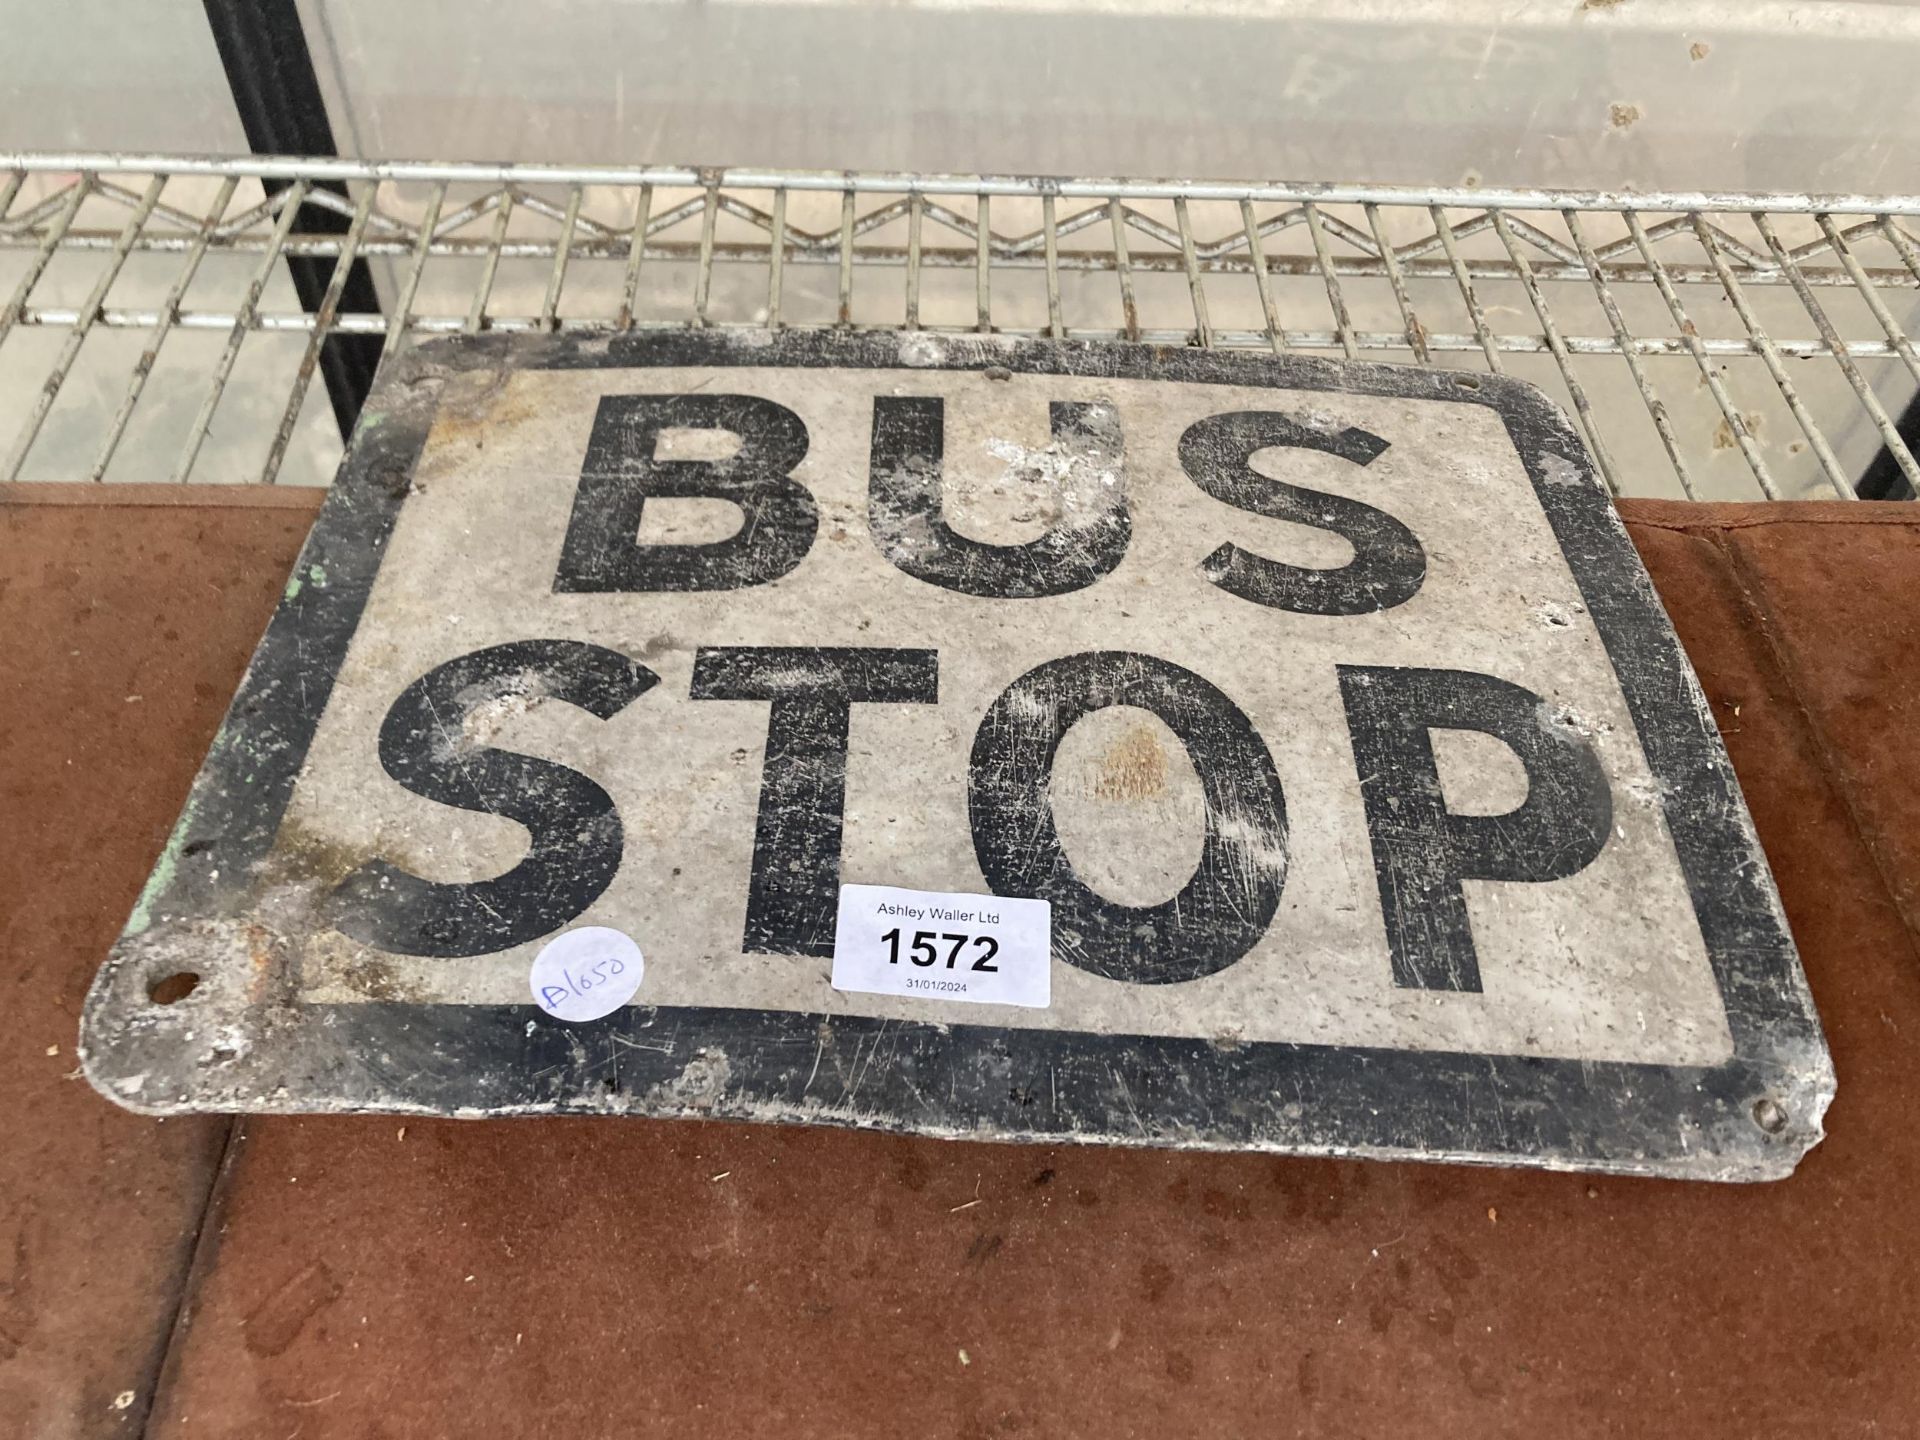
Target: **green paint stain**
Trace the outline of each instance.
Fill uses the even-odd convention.
[[[167,843],[137,901],[124,929],[126,935],[137,935],[150,928],[154,908],[174,883],[183,849],[199,808],[191,796],[171,833]]]
[[[153,909],[161,896],[172,885],[178,865],[178,852],[174,844],[170,843],[157,862],[124,929],[124,933],[129,936],[141,934],[150,927]]]
[[[304,576],[297,568],[288,580],[282,596],[285,601],[292,601],[298,597],[306,584],[310,583],[317,588],[326,588],[329,577],[324,566],[317,563],[307,565]]]

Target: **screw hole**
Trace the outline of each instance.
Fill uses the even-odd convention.
[[[1471,390],[1477,390],[1481,387],[1481,383],[1476,377],[1469,375],[1456,375],[1453,382],[1459,387]]]
[[[178,972],[155,981],[149,988],[149,998],[154,1004],[165,1006],[175,1004],[193,993],[199,983],[200,977],[194,972]]]
[[[1771,1097],[1763,1097],[1754,1104],[1752,1112],[1756,1124],[1766,1133],[1777,1134],[1785,1128],[1788,1122],[1788,1116],[1783,1107]]]

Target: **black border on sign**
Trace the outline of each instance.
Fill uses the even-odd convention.
[[[811,332],[749,335],[691,331],[598,337],[462,337],[421,345],[384,371],[334,486],[199,778],[150,890],[89,996],[81,1051],[91,1080],[114,1100],[148,1110],[646,1113],[814,1122],[991,1139],[1109,1142],[1413,1157],[1731,1178],[1782,1176],[1814,1141],[1834,1085],[1823,1039],[1778,900],[1717,731],[1651,583],[1565,415],[1540,392],[1512,378],[1279,356],[1114,344]],[[1733,1057],[1710,1068],[1266,1042],[1226,1050],[1206,1040],[910,1022],[798,1012],[632,1006],[591,1024],[563,1025],[532,1005],[466,1006],[373,1001],[331,1006],[254,998],[252,1044],[238,1060],[208,1060],[145,999],[148,978],[251,916],[252,878],[268,856],[437,411],[440,383],[458,371],[753,366],[982,370],[1326,391],[1482,405],[1501,415],[1603,640],[1656,782],[1732,1033]],[[142,1008],[144,1043],[127,1016]]]

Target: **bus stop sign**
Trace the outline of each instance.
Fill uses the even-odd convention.
[[[461,338],[424,345],[389,366],[170,842],[87,1003],[86,1073],[110,1097],[141,1110],[644,1114],[826,1123],[952,1136],[1398,1156],[1750,1180],[1783,1175],[1819,1136],[1833,1073],[1770,876],[1694,675],[1575,433],[1538,391],[1503,377],[1183,349],[922,335],[691,333]]]

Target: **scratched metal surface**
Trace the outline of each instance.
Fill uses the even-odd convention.
[[[85,1059],[95,1085],[137,1108],[696,1114],[981,1136],[1398,1155],[1739,1179],[1782,1175],[1818,1136],[1832,1072],[1764,863],[1692,676],[1575,434],[1539,394],[1512,382],[1283,357],[925,337],[695,335],[466,340],[416,351],[387,375],[168,851],[87,1007]],[[1236,901],[1103,968],[1057,920],[1054,1006],[981,1013],[834,991],[804,906],[755,940],[749,893],[760,886],[756,818],[816,823],[821,792],[781,788],[767,704],[701,693],[703,653],[747,646],[935,656],[938,693],[852,704],[832,879],[980,892],[1008,864],[1003,832],[1050,818],[1076,879],[1116,905],[1153,912],[1217,845]],[[1494,673],[1531,691],[1552,744],[1593,756],[1609,800],[1593,854],[1545,883],[1479,883],[1469,896],[1477,975],[1410,962],[1375,886],[1383,826],[1366,802],[1338,666]],[[787,461],[818,507],[803,559],[766,586],[641,595],[555,583],[593,460],[603,396],[770,399],[802,420],[805,458]],[[625,829],[613,870],[569,913],[541,909],[581,876],[484,892],[527,851],[526,826],[409,796],[380,741],[397,696],[446,661],[542,637],[615,656],[612,700],[535,676],[468,675],[441,760],[544,755],[604,784]],[[1375,502],[1414,533],[1426,557],[1416,593],[1348,614],[1292,614],[1226,591],[1203,561],[1223,540],[1324,572],[1346,559],[1343,541],[1204,494],[1180,442],[1209,415],[1283,409],[1319,435],[1374,435],[1378,453],[1296,449],[1267,478]],[[1045,810],[998,829],[980,822],[981,735],[1016,678],[1068,657],[1118,651],[1175,662],[1232,698],[1269,752],[1285,813],[1223,807],[1152,666],[1136,663],[1058,743]],[[573,921],[627,929],[649,954],[637,1003],[601,1022],[569,1028],[527,1003],[525,973],[540,936]],[[879,408],[943,401],[947,537],[885,499]],[[1514,815],[1530,775],[1471,727],[1432,732],[1447,807],[1462,814]],[[1108,565],[1074,594],[963,593],[908,572],[974,564],[1038,536],[1061,563]],[[713,514],[655,503],[638,539],[697,547],[727,536]],[[713,431],[665,431],[657,459],[713,464]],[[152,986],[182,972],[199,977],[186,999],[156,1004]],[[1087,423],[1048,429],[1057,403]],[[464,884],[480,908],[441,905]]]

